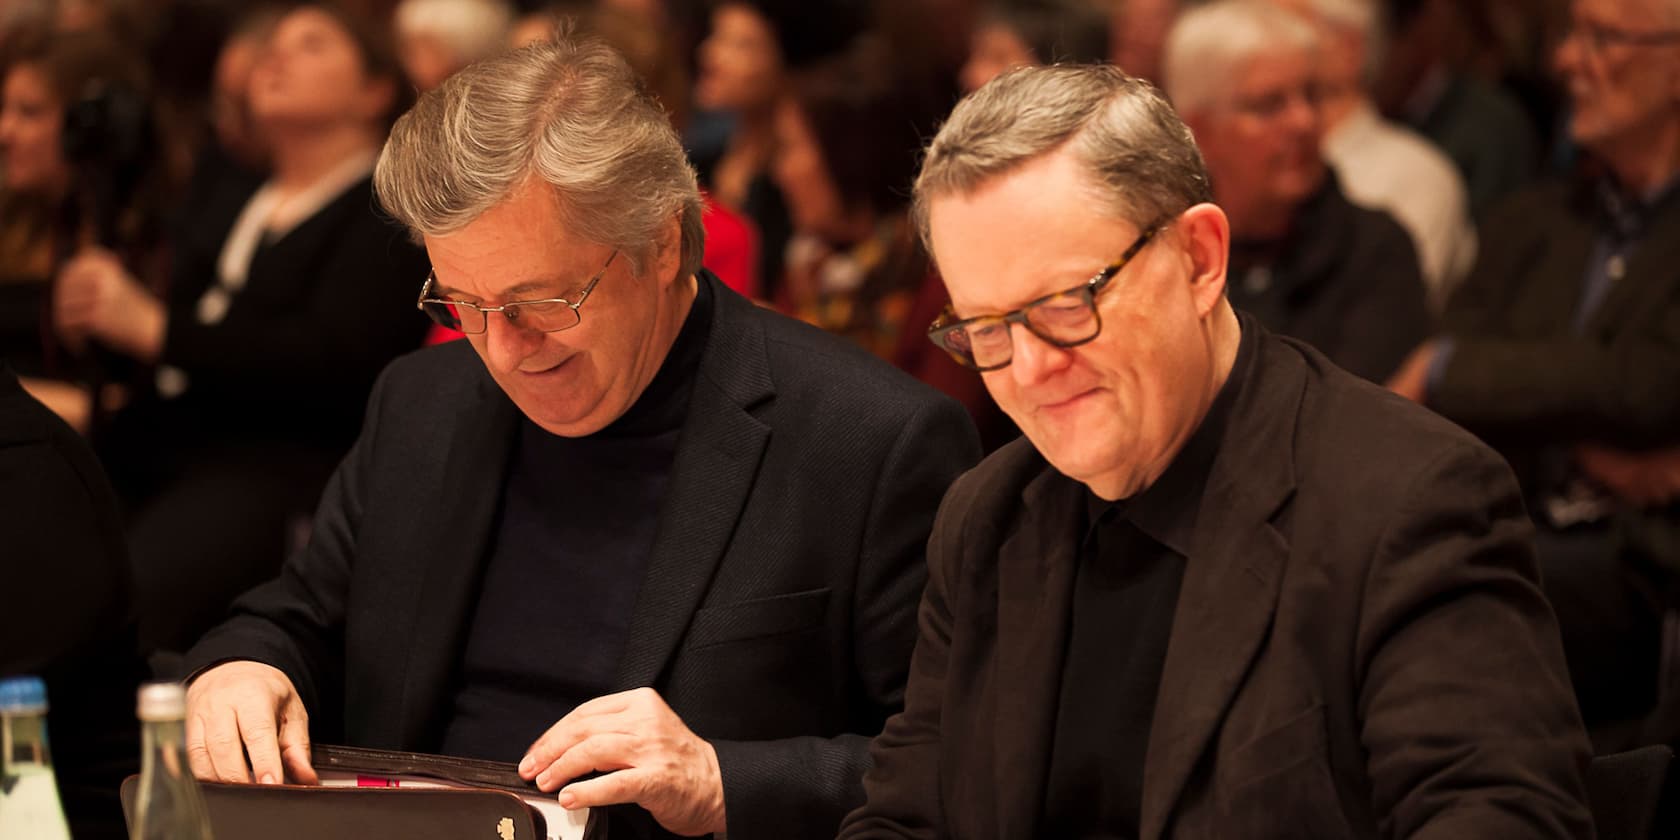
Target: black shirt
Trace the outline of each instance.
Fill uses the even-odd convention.
[[[512,454],[492,547],[468,635],[453,710],[443,735],[443,754],[516,762],[537,737],[580,703],[610,692],[649,558],[694,379],[710,329],[713,300],[707,284],[702,282],[690,313],[656,376],[628,412],[601,431],[578,439],[552,435],[523,417]]]
[[[1040,836],[1075,838],[1130,838],[1138,835],[1146,755],[1155,704],[1187,557],[1196,525],[1194,503],[1214,464],[1236,391],[1253,355],[1254,337],[1245,329],[1231,373],[1196,431],[1157,482],[1129,499],[1111,503],[1087,492],[1087,515],[1078,563],[1062,680]]]

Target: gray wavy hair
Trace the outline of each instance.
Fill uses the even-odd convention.
[[[596,39],[570,37],[564,31],[555,41],[531,45],[469,66],[423,96],[394,126],[376,167],[375,187],[380,203],[416,237],[445,235],[462,229],[533,177],[552,185],[564,225],[586,240],[619,248],[639,275],[673,216],[681,218],[680,278],[700,270],[705,238],[696,176],[666,115],[621,56]]]
[[[1153,86],[1110,65],[1056,65],[1014,69],[1002,74],[961,101],[929,145],[914,190],[914,214],[924,242],[928,239],[928,202],[941,196],[970,194],[988,180],[1069,144],[1092,179],[1106,210],[1141,227],[1177,215],[1195,204],[1212,200],[1207,171],[1188,128]]]

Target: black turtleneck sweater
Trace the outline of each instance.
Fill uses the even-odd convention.
[[[454,703],[441,746],[443,754],[516,762],[537,737],[580,703],[610,691],[649,559],[694,380],[710,330],[713,302],[710,288],[702,281],[694,305],[658,373],[630,410],[600,432],[579,438],[556,437],[522,417],[506,480],[495,533],[468,635]]]
[[[1146,757],[1159,686],[1186,563],[1196,531],[1197,507],[1185,501],[1197,499],[1216,461],[1236,396],[1251,373],[1258,339],[1255,329],[1243,329],[1233,368],[1198,427],[1159,480],[1127,500],[1109,502],[1087,492],[1086,522],[1078,562],[1050,767],[1045,787],[1043,819],[1035,836],[1105,840],[1138,836]]]

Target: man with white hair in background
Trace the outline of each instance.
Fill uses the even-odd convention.
[[[1447,157],[1420,135],[1387,119],[1378,112],[1371,91],[1382,63],[1386,30],[1377,0],[1274,0],[1308,18],[1323,34],[1321,73],[1325,155],[1340,177],[1343,190],[1354,203],[1390,212],[1413,238],[1434,309],[1438,312],[1457,283],[1467,274],[1475,258],[1477,239],[1463,179]]]
[[[1227,292],[1234,306],[1255,316],[1271,330],[1307,341],[1349,372],[1382,383],[1433,327],[1411,239],[1387,213],[1350,204],[1323,158],[1317,74],[1320,52],[1316,30],[1298,16],[1263,0],[1219,0],[1185,11],[1168,37],[1164,67],[1165,91],[1191,129],[1208,168],[1215,199],[1231,221],[1231,268]]]
[[[422,92],[432,89],[461,68],[505,50],[515,21],[514,8],[504,0],[404,0],[396,7],[393,19],[401,63],[411,82]]]
[[[1657,679],[1666,670],[1673,679],[1677,651],[1671,623],[1664,639],[1680,574],[1680,267],[1680,0],[1577,0],[1554,60],[1570,97],[1569,133],[1588,164],[1574,177],[1548,179],[1510,196],[1487,219],[1484,255],[1445,313],[1443,333],[1417,348],[1391,386],[1468,428],[1504,452],[1524,482],[1549,596],[1556,608],[1582,712],[1604,750],[1680,737],[1680,695]]]

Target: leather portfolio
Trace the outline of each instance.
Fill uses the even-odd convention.
[[[385,838],[421,840],[606,840],[604,813],[560,808],[554,794],[545,794],[520,779],[513,764],[400,752],[314,745],[311,758],[322,781],[320,786],[276,785],[269,786],[200,782],[215,838],[239,840],[375,840]],[[121,787],[123,807],[131,825],[139,778],[130,776]]]

